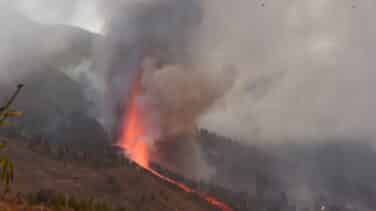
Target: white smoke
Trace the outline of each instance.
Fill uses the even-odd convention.
[[[6,0],[1,0],[0,3],[2,9],[8,9],[10,8],[24,15],[34,21],[45,24],[64,24],[76,26],[83,28],[92,32],[100,33],[103,29],[104,21],[100,14],[99,5],[100,0],[67,0],[63,1],[55,0],[14,0],[10,1]]]
[[[236,86],[226,98],[225,106],[219,106],[204,118],[202,125],[224,135],[252,144],[257,140],[276,142],[294,141],[305,142],[338,138],[375,138],[376,115],[372,115],[376,103],[373,85],[375,63],[371,56],[375,53],[375,29],[368,20],[373,19],[376,4],[371,0],[363,1],[265,1],[263,6],[260,2],[239,1],[206,1],[206,18],[202,30],[202,37],[200,55],[203,61],[213,64],[224,63],[236,64],[241,75]]]

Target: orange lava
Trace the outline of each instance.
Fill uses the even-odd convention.
[[[144,113],[137,104],[136,99],[137,97],[142,95],[142,88],[139,80],[135,80],[135,84],[134,84],[130,98],[130,102],[127,107],[128,109],[125,115],[123,126],[120,136],[119,144],[127,153],[130,158],[131,159],[140,166],[147,170],[154,175],[167,182],[171,184],[175,185],[181,189],[186,192],[193,193],[198,195],[212,205],[223,211],[233,211],[233,209],[218,200],[203,193],[198,192],[192,189],[184,184],[174,180],[159,173],[151,168],[149,164],[149,149],[145,137],[146,132],[144,127],[145,123]]]
[[[175,185],[184,191],[190,193],[194,193],[198,195],[202,198],[204,199],[210,204],[216,207],[222,211],[232,211],[234,210],[224,203],[206,194],[198,192],[192,189],[186,185],[163,175],[152,169],[147,169],[148,171],[162,179],[167,182],[171,184]]]
[[[130,103],[128,106],[127,115],[126,115],[123,123],[124,127],[121,133],[120,146],[126,150],[131,159],[144,168],[147,169],[149,168],[149,160],[148,147],[144,139],[145,132],[143,120],[143,113],[137,105],[136,97],[142,94],[141,89],[139,82],[133,87],[133,91],[130,99]]]

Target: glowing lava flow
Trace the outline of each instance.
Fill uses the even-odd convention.
[[[194,193],[205,199],[209,203],[223,211],[233,211],[233,209],[218,200],[203,193],[200,193],[179,182],[165,176],[152,169],[149,164],[149,156],[148,145],[144,139],[146,132],[144,126],[145,125],[143,121],[145,120],[143,111],[138,107],[136,100],[137,97],[142,95],[142,89],[140,84],[140,80],[136,80],[130,97],[130,102],[127,107],[128,109],[125,116],[123,126],[121,133],[120,142],[120,146],[127,152],[129,157],[140,166],[147,170],[154,175],[171,184],[175,185],[186,192]]]

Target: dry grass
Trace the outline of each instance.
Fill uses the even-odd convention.
[[[48,156],[29,150],[26,144],[22,142],[12,140],[8,140],[8,146],[6,152],[14,161],[15,165],[15,183],[13,186],[13,192],[19,192],[24,194],[35,193],[41,190],[51,190],[81,199],[94,199],[109,203],[115,207],[123,207],[127,210],[158,211],[199,211],[216,210],[194,194],[184,192],[174,186],[170,185],[151,175],[141,169],[129,164],[120,167],[103,169],[97,169],[85,166],[78,163],[67,163],[51,159]]]

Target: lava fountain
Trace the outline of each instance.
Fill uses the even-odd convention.
[[[145,111],[141,109],[137,102],[137,97],[143,96],[143,89],[142,89],[140,77],[134,81],[134,83],[131,92],[130,100],[127,105],[127,109],[124,116],[123,121],[122,128],[120,136],[119,144],[121,148],[125,150],[129,157],[131,159],[140,166],[154,175],[165,181],[178,187],[184,191],[187,192],[196,194],[205,200],[212,205],[223,211],[232,211],[234,210],[224,203],[204,193],[201,193],[194,190],[186,185],[168,177],[161,174],[150,167],[150,155],[149,146],[145,137],[146,133],[145,122]]]
[[[121,133],[120,146],[127,152],[129,157],[140,166],[146,169],[149,169],[149,155],[148,146],[145,139],[144,134],[145,136],[144,120],[143,116],[144,114],[137,104],[136,98],[142,95],[142,89],[140,84],[140,80],[136,80],[131,92],[130,101],[128,105],[126,115],[124,119],[123,126]]]

